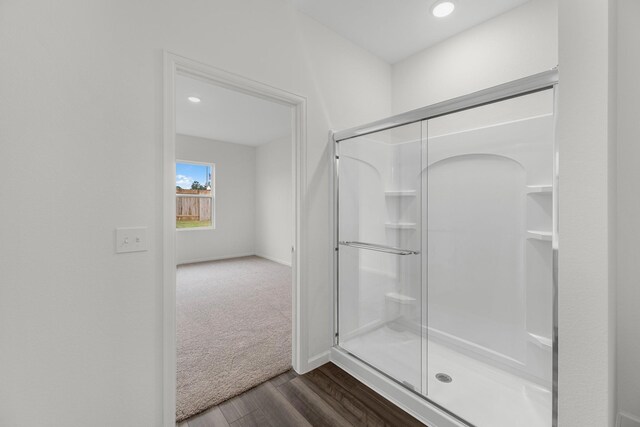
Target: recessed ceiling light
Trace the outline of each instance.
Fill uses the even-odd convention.
[[[201,99],[197,97],[191,96],[187,98],[189,99],[188,100],[194,103],[198,103],[201,102]]]
[[[432,13],[435,17],[440,18],[445,17],[449,15],[453,12],[455,8],[455,3],[448,1],[443,1],[435,4],[432,8]]]

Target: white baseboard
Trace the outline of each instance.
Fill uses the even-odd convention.
[[[180,261],[177,265],[183,265],[188,264],[205,262],[222,260],[236,258],[251,256],[256,256],[284,265],[291,267],[292,265],[291,260],[286,261],[282,260],[263,254],[252,252],[247,253],[233,254],[210,257],[199,258]]]
[[[291,260],[286,261],[275,258],[264,254],[258,253],[257,253],[254,255],[277,263],[291,267],[293,265],[292,264]]]
[[[617,416],[616,427],[640,427],[640,418],[624,412],[619,412]]]
[[[251,252],[249,253],[232,254],[213,257],[208,257],[196,259],[192,259],[178,262],[178,265],[183,265],[188,264],[205,262],[236,258],[251,256],[255,256],[255,253]]]

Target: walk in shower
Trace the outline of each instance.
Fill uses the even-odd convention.
[[[554,105],[557,77],[554,70],[464,97],[431,106],[366,126],[335,133],[336,275],[335,350],[367,367],[464,423],[481,427],[546,427],[556,424],[554,415],[557,335],[555,318],[557,235],[557,152],[554,140]]]

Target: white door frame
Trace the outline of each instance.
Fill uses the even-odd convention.
[[[294,221],[293,228],[294,242],[292,248],[292,367],[299,372],[307,371],[308,351],[306,328],[306,320],[301,314],[305,313],[306,298],[305,279],[306,263],[304,257],[303,212],[306,183],[305,161],[306,157],[306,98],[165,51],[164,56],[164,95],[163,99],[164,117],[163,146],[163,320],[163,427],[175,427],[176,391],[176,302],[175,207],[175,83],[177,75],[184,75],[210,83],[292,107],[292,176]]]

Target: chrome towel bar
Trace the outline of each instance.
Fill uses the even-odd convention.
[[[381,245],[369,243],[360,242],[356,241],[340,241],[339,243],[340,245],[369,250],[387,253],[398,255],[417,255],[421,252],[411,250]]]

